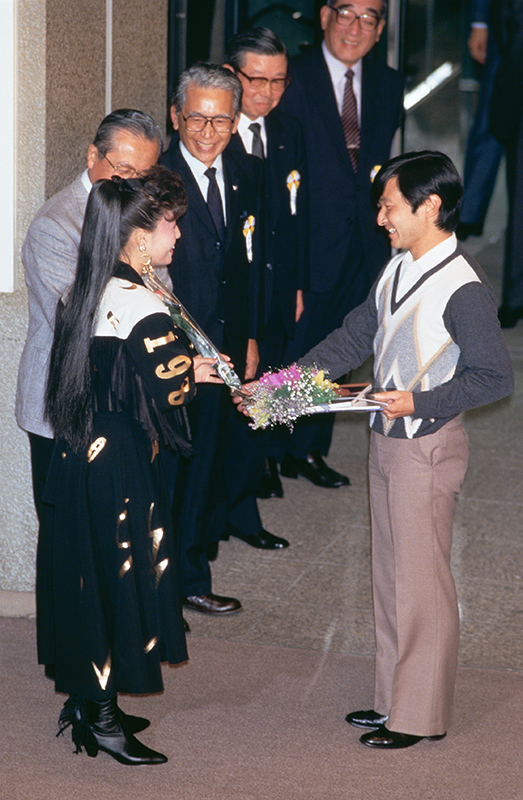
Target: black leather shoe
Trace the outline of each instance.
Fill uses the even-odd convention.
[[[407,734],[388,730],[384,725],[374,731],[370,731],[360,737],[360,742],[368,746],[380,749],[401,749],[412,746],[423,739],[427,739],[431,741],[442,740],[447,734],[426,737]]]
[[[296,458],[290,454],[286,454],[281,464],[280,469],[281,475],[290,478],[295,478],[301,475],[311,481],[314,485],[326,488],[336,488],[350,484],[349,478],[335,471],[327,466],[319,452],[314,450],[304,458]]]
[[[261,499],[266,499],[274,497],[278,498],[282,498],[284,493],[279,474],[276,459],[272,457],[268,457],[266,464],[266,468],[261,478],[256,492],[256,496]]]
[[[183,604],[187,607],[194,610],[209,614],[218,614],[222,615],[239,611],[242,607],[240,601],[234,598],[219,596],[212,593],[200,596],[193,596],[183,599]]]
[[[235,533],[230,533],[255,548],[268,550],[283,549],[289,546],[289,543],[286,539],[276,536],[269,532],[263,529],[256,534],[246,535]]]
[[[375,710],[363,710],[350,713],[345,718],[348,723],[354,726],[364,728],[378,728],[383,725],[387,721],[388,716],[379,715]]]
[[[519,320],[523,318],[523,306],[512,308],[505,306],[501,306],[498,310],[498,317],[501,327],[505,329],[513,328]]]

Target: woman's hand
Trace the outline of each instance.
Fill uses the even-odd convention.
[[[223,383],[223,381],[215,371],[214,366],[217,362],[216,359],[204,357],[200,355],[196,355],[194,358],[194,365],[195,383]],[[227,355],[220,354],[222,359],[227,362],[229,366],[233,367],[231,360]]]

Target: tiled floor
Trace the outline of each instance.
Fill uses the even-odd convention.
[[[255,550],[236,539],[221,544],[218,558],[213,565],[214,592],[238,596],[245,607],[241,613],[221,620],[187,612],[194,636],[354,654],[373,654],[374,642],[370,585],[370,539],[366,463],[368,438],[367,419],[362,415],[338,415],[329,463],[350,476],[351,486],[333,490],[319,489],[304,479],[283,479],[285,498],[259,501],[265,528],[290,540],[291,545],[286,551],[270,553]],[[460,602],[462,625],[460,664],[490,668],[523,669],[523,471],[521,464],[523,449],[523,322],[505,333],[518,380],[514,396],[495,405],[466,413],[465,422],[471,441],[470,467],[457,506],[453,555],[453,566]],[[468,249],[474,252],[499,292],[502,239],[490,224],[483,239],[472,239]],[[363,379],[370,375],[369,364],[358,372]]]

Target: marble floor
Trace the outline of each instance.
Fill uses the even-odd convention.
[[[370,537],[366,465],[368,438],[367,420],[364,415],[338,414],[328,463],[351,478],[351,485],[334,490],[317,488],[304,479],[283,479],[285,498],[259,501],[265,528],[288,539],[292,545],[284,552],[257,551],[235,538],[221,544],[218,557],[212,566],[214,592],[240,597],[244,607],[241,613],[220,620],[189,611],[185,613],[192,629],[191,636],[361,655],[374,654],[374,642],[370,580]],[[523,470],[520,463],[523,450],[523,321],[505,334],[515,368],[517,384],[514,394],[502,402],[467,413],[464,417],[471,444],[469,469],[457,506],[453,555],[453,569],[460,599],[461,623],[460,664],[478,667],[523,670]],[[503,235],[492,222],[481,239],[473,239],[465,245],[479,260],[499,293]],[[354,378],[370,377],[370,364],[365,364]]]

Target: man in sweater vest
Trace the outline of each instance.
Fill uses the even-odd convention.
[[[377,651],[376,656],[374,709],[350,713],[346,720],[357,727],[372,729],[359,740],[373,748],[396,749],[410,746],[424,739],[443,739],[450,723],[458,654],[459,619],[457,598],[450,563],[455,498],[464,479],[468,460],[468,440],[460,418],[461,412],[505,397],[513,390],[513,372],[496,313],[497,300],[479,265],[462,249],[455,236],[463,185],[450,159],[442,153],[426,151],[402,155],[384,164],[374,181],[373,194],[378,206],[378,223],[387,230],[392,247],[399,251],[380,273],[366,301],[347,315],[342,325],[299,360],[304,365],[320,364],[334,379],[357,367],[373,352],[376,398],[387,403],[383,411],[372,414],[369,471],[372,530],[372,573]]]

